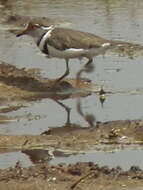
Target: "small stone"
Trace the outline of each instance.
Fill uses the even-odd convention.
[[[55,181],[56,181],[56,177],[53,177],[52,180]]]

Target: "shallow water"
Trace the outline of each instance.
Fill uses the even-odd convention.
[[[79,162],[79,160],[82,162],[93,162],[97,164],[99,164],[99,166],[104,166],[106,165],[110,167],[110,168],[119,166],[124,170],[129,170],[131,166],[135,165],[141,167],[139,168],[143,169],[143,164],[142,160],[143,152],[142,150],[120,150],[122,151],[114,152],[115,153],[109,152],[97,152],[84,154],[72,155],[68,157],[62,157],[51,160],[50,164],[58,164],[63,162],[64,159],[64,163],[68,164],[72,163],[73,164]]]
[[[32,163],[28,157],[29,156],[27,156],[24,154],[20,152],[12,152],[8,153],[1,153],[0,156],[0,168],[3,169],[11,167],[13,167],[17,164],[16,163],[20,161],[20,162],[24,167],[28,167],[32,165]]]
[[[71,23],[70,27],[84,31],[90,32],[109,39],[116,39],[143,44],[142,29],[143,31],[143,1],[139,0],[122,0],[118,1],[98,0],[77,0],[70,1],[66,0],[46,0],[24,1],[20,0],[14,1],[5,1],[0,7],[0,15],[3,15],[7,13],[34,16],[44,16],[54,18],[60,18]],[[108,95],[102,107],[97,95],[93,94],[90,96],[82,99],[82,107],[84,112],[93,114],[98,121],[106,121],[123,119],[143,119],[143,114],[142,110],[143,106],[143,87],[142,85],[143,77],[142,73],[143,69],[142,57],[140,56],[130,60],[128,57],[121,57],[117,55],[109,55],[94,57],[95,71],[90,74],[84,74],[83,76],[92,80],[92,82],[108,87],[114,93]],[[50,78],[55,78],[59,76],[64,72],[65,68],[64,60],[54,59],[47,59],[41,55],[39,51],[30,38],[24,37],[18,39],[13,35],[4,30],[5,26],[0,23],[0,59],[15,65],[20,68],[24,67],[29,68],[41,68],[43,76],[47,76]],[[17,116],[22,118],[17,121],[7,124],[2,124],[0,127],[0,134],[39,134],[51,127],[63,126],[65,123],[67,118],[67,114],[65,110],[51,99],[46,99],[29,104],[28,107],[6,114],[13,117]],[[88,124],[80,117],[76,110],[76,99],[69,99],[61,101],[71,108],[71,114],[70,118],[72,123],[80,124],[82,126],[88,126]],[[81,66],[78,60],[70,60],[70,67],[71,71],[69,77],[75,77],[76,74],[81,67]],[[88,155],[83,155],[84,159],[89,159]],[[92,155],[92,157],[97,157],[97,155]],[[77,157],[77,161],[82,157]],[[72,158],[68,160],[72,163]],[[104,156],[99,154],[99,160],[101,155]]]
[[[39,150],[37,150],[37,154],[30,153],[24,152],[17,152],[1,153],[0,156],[0,168],[3,169],[10,167],[15,167],[16,163],[18,162],[20,163],[22,167],[28,167],[33,165],[39,162],[39,163],[43,160],[48,163],[52,165],[63,164],[74,164],[80,161],[81,162],[93,162],[97,164],[101,167],[106,165],[110,168],[116,167],[119,166],[124,170],[129,170],[131,166],[139,166],[142,170],[143,168],[143,158],[142,160],[143,154],[143,150],[139,150],[129,149],[127,150],[123,150],[112,152],[105,152],[101,151],[89,152],[80,154],[76,153],[74,154],[68,153],[64,154],[64,152],[60,152],[60,151],[56,154],[54,158],[48,161],[46,159],[48,154],[45,149],[45,151],[38,153]]]

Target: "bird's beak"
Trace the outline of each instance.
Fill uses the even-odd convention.
[[[19,31],[19,33],[17,33],[16,37],[19,37],[23,35],[27,34],[27,32],[29,28],[29,26],[32,24],[30,23],[28,24],[27,25],[26,23],[25,28],[24,27],[22,31]]]
[[[18,37],[19,37],[26,34],[26,30],[24,30],[20,32],[15,36]]]

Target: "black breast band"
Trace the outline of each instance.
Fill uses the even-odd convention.
[[[37,46],[39,46],[42,39],[46,33],[46,32],[42,34],[37,42]]]
[[[48,55],[49,55],[49,53],[47,45],[47,40],[45,40],[42,52]]]
[[[48,55],[49,53],[47,45],[47,40],[45,40],[42,52]],[[37,46],[39,47],[40,43],[44,36],[47,32],[43,33],[37,42]]]

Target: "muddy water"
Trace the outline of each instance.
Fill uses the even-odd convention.
[[[109,39],[116,39],[143,44],[142,29],[143,31],[143,1],[139,0],[129,0],[114,1],[102,0],[92,0],[84,1],[79,0],[70,1],[64,0],[58,1],[46,0],[24,1],[20,0],[14,1],[5,1],[0,4],[0,15],[12,14],[16,14],[34,16],[43,16],[55,18],[60,18],[71,23],[68,27],[70,27],[84,31],[91,32]],[[92,82],[108,87],[113,93],[108,95],[103,107],[100,103],[98,96],[94,94],[93,95],[82,99],[82,107],[84,112],[91,113],[95,116],[98,121],[105,121],[123,119],[142,119],[143,115],[142,111],[143,103],[143,89],[142,85],[143,77],[142,72],[143,68],[142,57],[140,56],[133,59],[116,55],[109,55],[94,57],[95,71],[91,74],[84,74],[83,76],[92,80]],[[59,76],[64,72],[65,64],[63,60],[53,59],[47,59],[43,56],[40,53],[30,38],[24,37],[18,39],[6,30],[9,26],[0,24],[0,59],[15,65],[20,68],[24,67],[29,68],[34,68],[36,67],[41,68],[42,75],[51,78],[55,78]],[[29,103],[27,107],[11,113],[5,114],[13,117],[17,116],[20,118],[17,122],[13,121],[12,123],[4,124],[0,125],[0,134],[39,134],[50,127],[59,127],[64,125],[67,120],[67,114],[64,109],[51,99],[45,99],[37,102]],[[68,100],[61,101],[71,108],[70,118],[72,123],[80,124],[82,126],[88,126],[86,122],[79,115],[76,111],[76,99],[66,99]],[[75,75],[81,66],[78,60],[70,60],[70,66],[71,72],[69,77],[75,77]],[[1,15],[1,21],[3,18]]]

